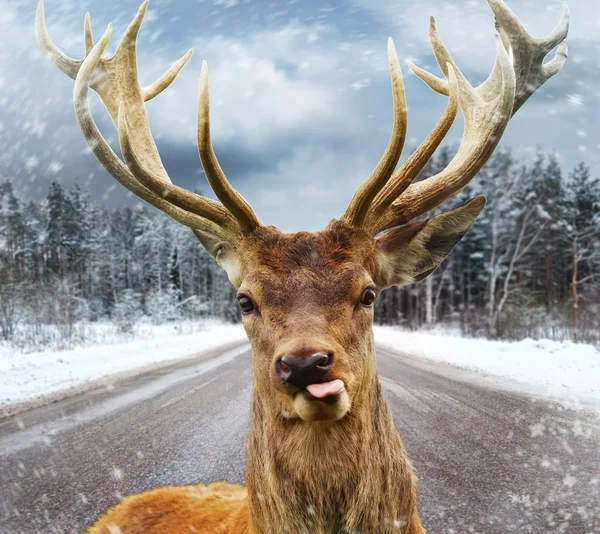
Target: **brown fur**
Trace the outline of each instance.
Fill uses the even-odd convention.
[[[252,345],[254,384],[246,477],[247,488],[220,482],[204,486],[166,487],[127,497],[98,520],[87,534],[161,534],[189,532],[244,534],[334,534],[343,532],[425,534],[417,508],[416,477],[381,391],[377,375],[372,327],[374,308],[360,305],[360,297],[366,287],[384,288],[416,277],[416,264],[434,268],[442,260],[427,250],[427,242],[450,242],[448,252],[469,226],[457,230],[452,220],[431,219],[376,240],[338,220],[319,233],[284,234],[272,227],[261,227],[231,250],[221,247],[239,280],[239,293],[251,298],[257,308],[242,321]],[[319,401],[305,400],[301,392],[281,383],[277,376],[275,362],[284,354],[311,354],[318,351],[332,353],[334,365],[331,379],[342,379],[346,389],[339,401],[331,405]],[[467,205],[458,211],[457,221],[474,220],[482,206]]]
[[[247,505],[247,489],[242,485],[223,482],[215,482],[207,486],[201,483],[197,485],[177,487],[167,486],[123,498],[122,502],[100,517],[93,527],[88,530],[88,534],[129,534],[207,532],[249,532]]]

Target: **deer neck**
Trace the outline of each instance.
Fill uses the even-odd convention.
[[[285,419],[271,410],[267,400],[255,390],[252,397],[251,420],[246,478],[249,494],[249,504],[254,530],[258,533],[304,532],[330,534],[349,531],[374,532],[400,532],[416,512],[416,494],[414,473],[401,440],[395,430],[388,405],[382,394],[376,373],[351,410],[341,421],[308,423],[300,420]]]

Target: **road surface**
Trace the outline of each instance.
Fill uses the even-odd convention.
[[[0,420],[0,530],[1,534],[76,533],[123,495],[165,484],[186,484],[217,479],[243,482],[251,381],[250,354],[246,346],[221,353],[217,350],[189,363],[155,371],[77,397]],[[397,428],[404,439],[419,476],[419,505],[429,534],[486,534],[535,533],[587,534],[600,533],[600,416],[593,412],[567,410],[561,406],[514,393],[491,389],[469,379],[469,374],[378,349],[378,362],[382,383],[391,404]]]

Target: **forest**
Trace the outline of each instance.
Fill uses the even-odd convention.
[[[473,182],[443,207],[444,211],[482,192],[487,198],[487,206],[470,231],[435,273],[420,283],[383,292],[376,306],[376,322],[399,325],[412,329],[448,328],[468,336],[508,339],[543,338],[599,343],[600,339],[600,181],[584,163],[565,173],[555,153],[538,152],[532,163],[521,162],[507,149],[499,149]],[[157,324],[184,319],[193,321],[212,316],[229,321],[239,321],[234,289],[222,271],[187,229],[151,207],[139,205],[111,209],[96,204],[78,184],[67,191],[58,179],[51,183],[45,200],[37,201],[22,199],[10,178],[0,179],[0,339],[30,346],[40,346],[48,336],[74,337],[80,322],[113,322],[121,332],[131,331],[139,320]],[[434,156],[418,179],[425,179],[445,167],[454,153],[448,146]]]

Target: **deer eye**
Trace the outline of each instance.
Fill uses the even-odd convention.
[[[376,291],[372,288],[367,288],[363,293],[360,300],[360,303],[365,306],[371,306],[375,301],[377,296]]]
[[[240,309],[243,314],[248,314],[254,311],[255,306],[254,305],[253,301],[248,297],[244,295],[241,295],[237,297],[237,298]]]

